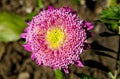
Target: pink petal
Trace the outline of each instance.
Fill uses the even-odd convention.
[[[24,44],[23,46],[27,51],[31,51],[32,50],[30,46],[28,44]]]
[[[80,67],[83,67],[84,66],[82,62],[80,60],[76,60],[78,61],[75,61],[76,65]]]
[[[35,58],[34,52],[31,56],[31,59],[34,60]]]
[[[26,32],[28,32],[28,27],[23,30]]]
[[[43,64],[37,59],[36,60],[36,64],[40,66],[41,65]]]
[[[22,38],[26,38],[27,34],[25,33],[23,33],[19,36]]]
[[[50,9],[48,10],[52,10],[50,11],[54,10],[54,7],[52,6],[47,7]]]
[[[91,24],[93,23],[87,22],[85,23],[87,30],[91,30],[95,27]]]
[[[70,71],[66,68],[63,68],[64,72],[68,74],[69,72]]]

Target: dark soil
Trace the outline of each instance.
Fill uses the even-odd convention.
[[[109,68],[113,73],[115,70],[116,60],[116,56],[117,54],[113,52],[118,50],[118,38],[117,36],[107,37],[103,37],[99,36],[100,33],[105,32],[109,32],[104,25],[98,22],[93,22],[99,18],[99,14],[106,5],[105,6],[106,0],[94,0],[93,2],[89,2],[93,0],[85,0],[88,2],[78,6],[79,5],[71,4],[70,0],[43,0],[44,8],[46,8],[50,5],[52,5],[57,8],[57,7],[70,6],[75,10],[77,10],[78,15],[83,19],[90,21],[92,21],[96,28],[93,29],[94,35],[95,36],[89,39],[88,38],[88,42],[92,43],[92,49],[90,49],[84,52],[81,56],[82,60],[84,61],[85,65],[83,68],[78,67],[75,65],[71,65],[70,68],[70,74],[68,74],[66,75],[68,79],[79,79],[80,74],[83,73],[94,77],[100,79],[110,79],[107,73],[108,73]],[[0,79],[56,79],[54,74],[53,70],[48,67],[44,67],[36,65],[35,61],[33,61],[30,59],[30,55],[31,53],[24,50],[20,43],[21,39],[20,40],[12,42],[6,43],[0,42]],[[20,15],[24,18],[31,12],[37,12],[37,13],[41,10],[37,7],[36,0],[0,0],[0,12],[6,11],[8,12],[12,12]],[[102,51],[107,48],[110,48],[106,51]],[[89,5],[92,4],[93,6]],[[112,49],[114,50],[109,50]]]

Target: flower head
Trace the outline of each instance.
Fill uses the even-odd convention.
[[[90,22],[86,22],[82,20],[80,20],[76,14],[76,12],[71,9],[72,8],[66,7],[54,9],[53,7],[49,7],[49,9],[48,10],[44,10],[42,11],[29,22],[28,21],[28,26],[25,30],[25,33],[21,34],[21,37],[26,39],[26,44],[24,45],[25,49],[32,52],[32,53],[31,57],[33,61],[35,59],[37,64],[39,65],[48,66],[52,68],[53,69],[63,69],[66,73],[70,72],[68,70],[68,66],[71,64],[77,64],[77,65],[82,67],[83,65],[83,64],[80,60],[80,59],[79,55],[87,48],[90,46],[86,43],[87,41],[87,37],[92,35],[91,34],[88,30],[91,30],[93,27],[91,23]]]

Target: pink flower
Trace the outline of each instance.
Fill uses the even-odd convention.
[[[93,27],[93,25],[89,22],[84,21],[79,19],[75,11],[68,7],[59,8],[55,9],[53,7],[49,7],[49,9],[48,10],[44,10],[42,11],[29,22],[28,21],[28,26],[25,30],[25,33],[23,33],[22,32],[21,37],[26,39],[26,44],[22,45],[26,48],[25,49],[32,52],[31,58],[33,59],[31,60],[36,60],[36,63],[39,65],[48,66],[52,68],[53,69],[62,69],[67,73],[69,73],[68,68],[70,64],[74,64],[74,63],[81,67],[83,67],[83,63],[80,58],[79,56],[85,49],[89,48],[89,44],[87,44],[87,40],[88,36],[91,36],[91,32],[88,32],[89,29],[90,31]]]

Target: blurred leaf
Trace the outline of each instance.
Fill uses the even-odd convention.
[[[54,70],[56,77],[56,79],[67,79],[65,77],[65,73],[60,70]]]
[[[118,74],[116,79],[120,79],[120,73]]]
[[[114,79],[114,76],[112,72],[108,72],[108,76],[109,75],[111,79]]]
[[[103,64],[98,62],[94,60],[85,60],[84,62],[86,66],[99,69],[106,72],[110,72],[109,71],[108,67],[104,66]]]
[[[43,6],[42,0],[37,0],[37,4],[40,9],[44,7]]]
[[[112,24],[105,23],[105,24],[110,31],[117,33],[119,33],[119,28],[120,26],[116,23],[110,23]]]
[[[99,34],[100,36],[105,37],[115,36],[117,34],[113,34],[108,32],[103,32]]]
[[[108,4],[107,2],[108,6],[116,6],[117,4],[117,0],[108,0]]]
[[[96,78],[95,78],[86,74],[83,73],[79,74],[75,74],[81,78],[79,79],[98,79]]]
[[[119,33],[120,21],[120,5],[116,5],[118,6],[112,6],[108,8],[104,9],[100,15],[100,21],[104,23],[110,31],[111,31],[117,34]]]
[[[100,17],[102,21],[107,20],[111,20],[115,21],[119,20],[120,16],[119,13],[120,15],[120,6],[111,6],[111,7],[104,9],[100,15]]]
[[[26,19],[27,21],[32,19],[32,18],[37,14],[33,12],[31,13],[26,16]]]
[[[92,49],[96,50],[100,50],[113,52],[117,53],[113,50],[103,46],[96,41],[95,41],[90,44],[90,45]]]
[[[21,18],[23,17],[10,13],[9,13],[4,12],[0,14],[0,41],[8,42],[18,40],[20,37],[20,35],[23,31],[26,25],[25,21]]]
[[[120,35],[120,27],[119,25],[119,30],[118,34]]]
[[[110,57],[111,58],[116,59],[116,58],[103,52],[97,52],[99,51],[95,52],[95,54],[102,56]]]
[[[80,5],[80,1],[78,0],[71,0],[71,2],[77,4],[79,7]]]

